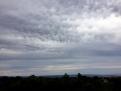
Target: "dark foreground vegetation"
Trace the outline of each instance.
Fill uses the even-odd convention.
[[[83,76],[80,74],[77,75],[77,77],[69,77],[69,75],[65,74],[64,76],[60,77],[40,77],[32,75],[33,76],[25,77],[0,77],[0,91],[121,91],[121,77],[91,77]]]

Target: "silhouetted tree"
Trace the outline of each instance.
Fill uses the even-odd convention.
[[[63,78],[68,79],[69,77],[69,76],[66,72],[63,77]]]
[[[82,76],[79,72],[77,76],[78,77],[68,77],[70,76],[66,73],[65,72],[64,76],[60,77],[40,77],[33,75],[32,75],[28,77],[0,77],[0,91],[66,91],[64,90],[69,91],[121,91],[121,77],[100,77],[96,76],[94,77]]]
[[[79,73],[77,75],[78,80],[79,79],[83,76]]]

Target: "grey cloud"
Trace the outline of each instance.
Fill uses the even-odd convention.
[[[1,69],[9,70],[8,74],[10,71],[9,69],[13,70],[13,73],[17,71],[13,69],[18,69],[18,73],[18,74],[23,72],[23,69],[27,70],[36,69],[47,67],[47,66],[56,64],[56,65],[60,64],[64,65],[64,63],[69,64],[74,63],[78,58],[81,62],[77,61],[80,65],[84,59],[82,58],[86,56],[87,64],[91,62],[93,63],[100,59],[104,56],[104,61],[108,56],[110,61],[112,56],[114,61],[118,56],[120,60],[121,53],[120,44],[119,42],[120,40],[120,21],[121,17],[120,12],[121,11],[120,6],[121,1],[109,0],[68,0],[51,0],[53,1],[45,0],[40,0],[42,1],[36,0],[35,1],[29,0],[22,0],[20,1],[14,0],[9,3],[7,3],[11,1],[5,0],[0,0],[1,4],[0,5],[0,63],[6,64],[8,65],[4,66],[0,65]],[[3,60],[7,62],[12,60],[16,60],[16,66],[13,65],[13,63],[4,63]],[[40,64],[40,68],[39,67],[36,63]],[[36,62],[35,60],[39,60],[40,62]],[[2,74],[2,70],[1,70],[0,75]],[[95,60],[94,57],[98,57]],[[94,59],[95,61],[89,61]],[[58,63],[58,60],[62,61]],[[35,64],[33,62],[35,61]],[[41,73],[44,74],[44,72]],[[32,72],[28,73],[29,74]]]

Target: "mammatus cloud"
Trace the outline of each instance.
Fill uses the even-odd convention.
[[[98,72],[90,69],[101,69],[101,72],[105,73],[109,71],[112,75],[114,73],[118,73],[120,68],[120,64],[114,64],[115,62],[120,63],[121,50],[120,46],[121,46],[120,40],[121,40],[121,8],[120,3],[121,5],[121,0],[89,0],[51,0],[53,1],[45,0],[23,0],[19,1],[15,0],[10,1],[8,0],[0,0],[0,63],[3,65],[0,65],[1,70],[0,71],[0,75],[7,75],[11,73],[10,75],[28,75],[33,73],[38,75],[47,74],[58,74],[61,70],[61,74],[66,71],[71,73],[78,72],[82,69],[82,73],[96,73]],[[24,74],[24,70],[29,73]],[[117,69],[117,71],[111,70],[113,69]],[[106,63],[106,66],[102,65]],[[84,69],[88,69],[85,72]]]

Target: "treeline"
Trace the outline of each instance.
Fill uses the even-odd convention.
[[[90,77],[84,76],[79,73],[76,77],[71,77],[67,74],[63,75],[65,76],[59,77],[42,77],[31,75],[33,76],[25,77],[0,77],[0,91],[121,91],[121,77],[100,77],[94,76],[96,77]]]

